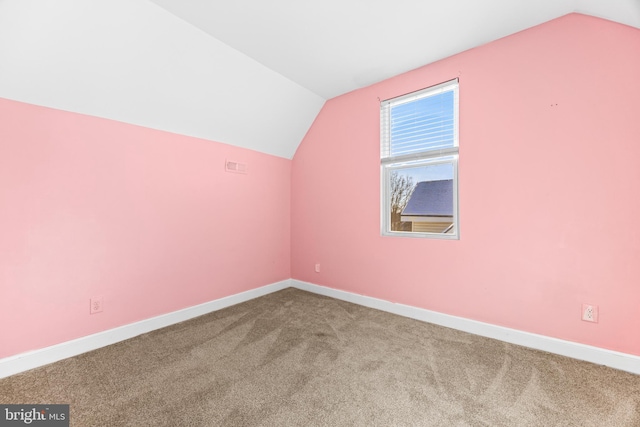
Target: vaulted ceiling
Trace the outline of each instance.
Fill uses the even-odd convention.
[[[0,0],[0,97],[126,122],[239,146],[291,159],[325,100],[536,25],[571,12],[584,13],[640,28],[640,0],[543,0],[529,1],[497,0],[393,0],[325,0],[321,1],[281,0]]]

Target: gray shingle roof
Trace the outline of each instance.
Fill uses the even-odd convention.
[[[428,181],[419,182],[414,189],[406,206],[401,215],[424,216],[453,216],[453,180]]]

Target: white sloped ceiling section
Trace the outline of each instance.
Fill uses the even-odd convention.
[[[129,123],[230,144],[290,159],[324,102],[323,98],[214,38],[151,2],[144,0],[87,1],[83,0],[1,0],[0,5],[0,97]]]
[[[408,0],[202,0],[150,0],[223,42],[327,99],[331,98],[492,41],[572,12],[578,12],[640,27],[640,0],[547,0],[525,1],[503,0],[463,0],[441,1]]]

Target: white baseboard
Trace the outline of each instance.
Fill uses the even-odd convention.
[[[0,359],[0,378],[6,377],[106,346],[158,329],[253,299],[291,286],[291,280],[286,280],[191,307],[94,334],[44,348]]]
[[[490,324],[410,306],[330,288],[292,279],[291,286],[303,290],[391,313],[418,320],[443,326],[486,337],[497,339],[502,341],[602,365],[640,375],[640,356],[623,353],[550,337]]]
[[[166,314],[44,348],[0,359],[0,378],[6,377],[100,348],[155,330],[275,292],[291,286],[303,290],[414,319],[447,327],[503,341],[598,364],[640,375],[640,356],[623,353],[485,323],[370,297],[292,279],[290,279]]]

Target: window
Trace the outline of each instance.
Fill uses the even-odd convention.
[[[458,79],[385,101],[381,102],[381,151],[382,205],[381,225],[383,235],[459,239],[458,210]]]

